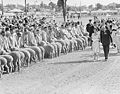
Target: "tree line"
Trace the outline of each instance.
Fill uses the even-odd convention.
[[[89,10],[89,11],[102,9],[106,10],[104,9],[111,9],[112,10],[113,9],[120,8],[120,4],[115,3],[111,3],[107,5],[103,5],[99,3],[98,2],[95,6],[91,5],[87,6],[86,5],[80,6],[72,6],[66,5],[66,10],[69,11],[76,11]],[[63,2],[61,2],[65,0],[58,0],[57,4],[51,1],[49,4],[45,4],[42,0],[40,4],[38,4],[34,5],[36,4],[30,5],[28,2],[27,7],[28,12],[30,9],[36,9],[36,11],[40,11],[41,8],[47,9],[51,9],[54,10],[55,8],[55,11],[61,11],[62,10],[62,6],[61,6]],[[3,6],[9,10],[16,8],[16,7],[22,10],[26,9],[25,8],[25,6],[23,5],[17,4],[19,5],[11,4],[6,4],[8,5]],[[0,10],[2,10],[2,4],[0,4]]]

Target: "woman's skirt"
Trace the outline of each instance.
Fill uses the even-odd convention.
[[[100,45],[99,41],[93,41],[92,46],[93,53],[99,53],[100,51]]]

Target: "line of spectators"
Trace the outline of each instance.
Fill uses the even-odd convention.
[[[37,55],[39,62],[41,59],[40,60],[42,54],[42,58],[46,57],[49,58],[55,57],[60,55],[60,53],[66,53],[82,49],[82,50],[86,48],[88,44],[88,34],[84,29],[84,25],[83,27],[82,22],[77,21],[79,22],[69,21],[69,20],[65,23],[60,24],[60,25],[54,20],[47,21],[47,19],[43,17],[42,19],[34,17],[35,16],[30,16],[16,15],[18,16],[8,17],[1,17],[0,22],[0,61],[2,65],[3,71],[4,69],[3,67],[7,68],[7,71],[11,70],[11,73],[14,68],[14,72],[18,67],[18,70],[20,70],[21,62],[24,63],[28,66],[28,64],[32,61],[38,62],[36,60],[36,55]],[[7,57],[7,64],[4,57]],[[22,61],[21,57],[22,58],[25,57]],[[12,55],[13,59],[9,57],[11,57]],[[19,53],[23,52],[22,53],[22,54]],[[8,63],[9,60],[9,65]]]

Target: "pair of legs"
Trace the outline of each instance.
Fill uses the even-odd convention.
[[[106,61],[108,59],[109,49],[109,44],[107,45],[103,45],[103,49],[105,58]]]
[[[117,43],[116,47],[117,45],[117,53],[120,53],[120,43]]]
[[[97,52],[95,53],[94,53],[93,57],[94,55],[94,61],[97,60],[99,60],[99,53]]]
[[[88,44],[89,46],[92,46],[92,33],[89,33]],[[93,47],[91,47],[91,48],[92,48]]]
[[[120,53],[120,48],[118,49],[117,47],[117,53]]]

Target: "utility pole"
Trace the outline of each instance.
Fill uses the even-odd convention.
[[[27,1],[25,0],[25,14],[27,14],[27,3],[26,5]]]
[[[80,18],[81,16],[81,7],[82,9],[81,4],[81,0],[80,1]]]
[[[4,15],[4,9],[3,0],[1,0],[2,6],[2,15]]]
[[[63,8],[63,10],[64,22],[66,22],[66,1],[68,0],[63,0],[63,5],[64,3]]]
[[[35,7],[35,14],[37,9],[37,4],[35,4],[39,1],[35,0],[34,5],[35,5],[34,9]]]

